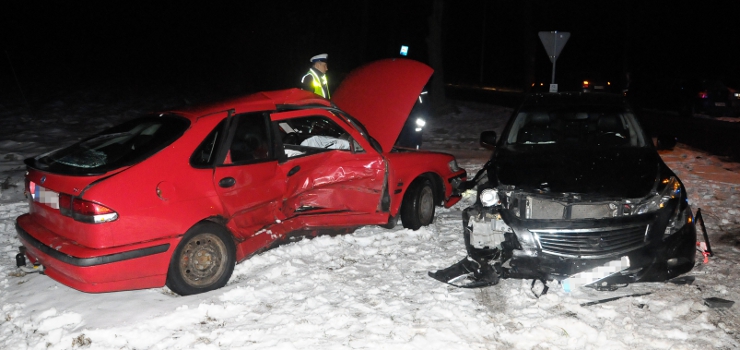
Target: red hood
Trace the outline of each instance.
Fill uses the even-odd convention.
[[[347,76],[333,95],[332,100],[336,105],[356,118],[364,124],[371,136],[377,140],[385,152],[389,152],[395,143],[416,101],[433,72],[432,68],[422,63],[407,59],[385,59],[368,64],[353,71]]]

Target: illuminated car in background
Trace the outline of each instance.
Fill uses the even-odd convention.
[[[162,112],[131,120],[64,148],[27,159],[26,189],[30,212],[17,218],[16,227],[24,255],[50,277],[70,287],[87,292],[105,292],[167,286],[177,294],[195,294],[222,287],[227,283],[235,264],[276,245],[326,233],[346,233],[364,225],[394,226],[399,216],[404,227],[414,230],[433,222],[436,206],[452,206],[461,198],[456,188],[467,176],[450,154],[394,147],[397,138],[433,69],[411,59],[381,60],[355,70],[343,82],[330,101],[299,89],[262,92],[215,104]]]
[[[479,270],[469,286],[495,285],[501,277],[559,281],[565,286],[584,285],[600,289],[610,289],[634,282],[663,281],[690,271],[695,264],[696,230],[686,190],[678,177],[662,160],[621,95],[593,93],[547,93],[530,95],[513,115],[499,138],[492,130],[481,133],[481,144],[496,148],[490,160],[472,181],[477,189],[477,202],[463,212],[463,227],[468,255],[476,264],[464,260],[455,266],[429,275],[447,283],[466,271],[458,266],[473,266]]]
[[[698,114],[716,117],[723,116],[736,117],[740,111],[740,95],[734,90],[726,86],[722,81],[715,79],[699,79],[667,78],[665,79],[656,79],[636,80],[632,82],[626,95],[633,106],[638,109],[655,110],[665,112],[676,113],[681,117],[692,117]]]
[[[582,84],[582,88],[583,92],[609,92],[612,88],[612,84],[610,81],[596,80],[583,80]]]

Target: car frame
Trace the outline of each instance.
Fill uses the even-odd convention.
[[[214,104],[162,112],[127,122],[65,148],[27,159],[26,191],[30,212],[17,217],[16,227],[23,255],[53,279],[83,292],[106,292],[167,286],[181,295],[200,293],[222,287],[228,282],[235,264],[274,246],[317,235],[348,233],[363,225],[394,226],[400,216],[403,226],[414,230],[433,222],[435,206],[453,206],[461,197],[456,187],[466,179],[466,171],[458,167],[454,156],[444,153],[393,147],[395,141],[432,70],[424,64],[409,60],[381,60],[361,67],[348,76],[329,101],[309,92],[297,89],[262,92]]]
[[[430,276],[441,281],[465,287],[479,287],[498,283],[500,278],[517,278],[559,282],[567,291],[582,286],[611,290],[635,282],[663,281],[690,271],[695,264],[696,230],[685,187],[678,177],[663,162],[623,97],[614,93],[550,93],[529,95],[511,117],[500,138],[492,130],[481,133],[481,144],[496,149],[488,162],[467,186],[477,190],[477,201],[463,212],[463,231],[468,257],[446,269],[430,272]]]

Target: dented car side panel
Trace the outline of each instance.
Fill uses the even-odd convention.
[[[462,169],[454,172],[448,167],[448,163],[454,160],[454,156],[442,153],[421,151],[402,151],[391,153],[387,155],[391,170],[389,176],[389,191],[391,198],[391,213],[396,216],[402,203],[403,195],[414,180],[424,175],[434,182],[438,191],[435,195],[436,204],[450,208],[460,200],[461,196],[457,189],[460,183],[466,180],[466,171]],[[418,167],[419,161],[430,165],[431,169]]]

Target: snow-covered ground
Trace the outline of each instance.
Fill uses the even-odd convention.
[[[451,209],[439,209],[434,224],[417,231],[364,227],[349,235],[305,240],[270,250],[238,265],[227,287],[205,294],[181,297],[165,288],[90,295],[66,287],[43,275],[18,273],[14,259],[19,243],[15,231],[15,218],[28,209],[23,197],[23,159],[66,144],[149,109],[158,109],[175,102],[137,99],[123,100],[100,92],[62,95],[45,103],[33,103],[33,107],[0,105],[0,341],[0,349],[346,349],[353,348],[424,349],[740,349],[740,304],[724,310],[706,307],[703,300],[712,296],[740,302],[740,273],[736,266],[740,260],[740,165],[681,145],[661,155],[686,184],[694,210],[701,208],[716,256],[698,265],[688,275],[696,277],[692,285],[661,283],[635,284],[613,292],[579,290],[568,293],[551,281],[549,292],[538,299],[530,291],[531,281],[503,280],[499,285],[482,289],[456,289],[427,277],[427,271],[445,267],[465,256],[460,224],[461,210],[473,201],[469,196]],[[483,130],[501,131],[511,109],[482,104],[457,102],[457,112],[429,121],[424,147],[453,153],[472,176],[483,164],[490,153],[478,146],[478,133]],[[580,305],[595,300],[635,294],[652,293],[589,306]]]

